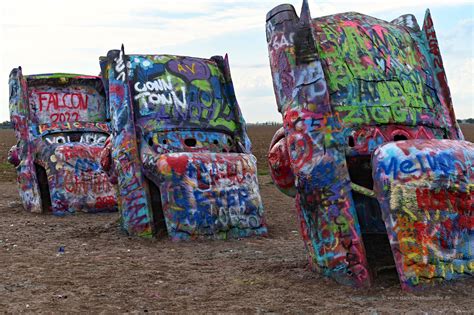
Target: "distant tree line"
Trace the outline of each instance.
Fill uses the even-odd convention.
[[[0,129],[12,129],[12,126],[10,121],[5,121],[1,123],[0,124]]]
[[[247,123],[247,125],[251,126],[256,125],[260,126],[264,125],[271,126],[275,126],[282,125],[282,123],[280,122],[258,122],[254,123]],[[12,129],[12,126],[10,121],[5,121],[0,123],[0,129]],[[474,124],[474,118],[469,118],[467,119],[457,119],[458,124],[459,123],[468,124]]]
[[[283,124],[280,122],[257,122],[255,123],[247,123],[248,126],[255,126],[253,125],[262,126],[278,126]]]
[[[270,121],[272,122],[261,122],[251,123],[247,123],[247,125],[251,126],[256,125],[260,126],[264,125],[275,126],[282,125],[282,123],[280,122],[276,122]],[[457,122],[461,124],[474,124],[474,118],[470,118],[466,119],[457,119]]]

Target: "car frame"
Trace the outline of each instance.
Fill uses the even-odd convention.
[[[110,131],[105,110],[105,94],[100,77],[61,73],[30,75],[23,75],[21,67],[12,70],[9,77],[10,97],[10,110],[11,120],[18,143],[10,150],[8,159],[16,169],[20,196],[24,209],[37,213],[52,213],[60,216],[78,211],[91,212],[101,212],[116,211],[116,191],[107,174],[100,169],[100,153]]]
[[[246,132],[246,126],[235,97],[227,59],[218,56],[207,59],[170,55],[126,55],[123,46],[121,50],[111,50],[100,62],[107,93],[112,126],[112,137],[104,150],[103,166],[117,178],[119,207],[122,228],[129,234],[147,237],[167,235],[174,240],[205,238],[226,239],[268,234],[259,190],[255,157],[251,153],[251,144]]]
[[[474,206],[473,173],[474,145],[464,140],[456,119],[431,15],[427,9],[422,30],[413,15],[409,14],[388,22],[355,12],[349,12],[311,19],[308,3],[304,0],[299,18],[293,6],[286,4],[275,7],[267,15],[266,33],[276,101],[283,118],[283,127],[273,137],[268,156],[273,180],[283,193],[295,197],[301,232],[313,269],[343,284],[358,287],[371,287],[376,272],[395,264],[403,290],[413,290],[441,282],[474,275]],[[386,252],[380,256],[373,252],[374,245],[386,244]]]

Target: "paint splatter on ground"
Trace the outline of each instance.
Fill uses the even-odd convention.
[[[259,180],[269,228],[269,237],[229,241],[209,241],[172,243],[166,240],[151,241],[128,237],[118,231],[117,214],[87,215],[83,214],[62,218],[52,216],[27,214],[21,209],[16,187],[3,176],[0,185],[0,288],[0,312],[41,312],[156,311],[182,312],[204,310],[208,312],[300,312],[311,313],[322,311],[339,313],[362,312],[471,312],[474,307],[471,294],[474,288],[473,279],[439,287],[420,293],[402,292],[394,269],[384,271],[378,276],[374,287],[368,290],[356,290],[341,286],[308,270],[306,254],[298,232],[293,200],[281,194],[271,182],[270,176],[261,176]],[[255,133],[249,130],[256,153],[265,152],[275,130],[269,127],[268,132],[262,129]],[[1,145],[0,152],[3,158],[9,147]],[[473,141],[474,137],[470,137],[464,125],[463,130],[468,140]],[[2,142],[8,142],[6,130]],[[263,153],[258,158],[263,161]]]

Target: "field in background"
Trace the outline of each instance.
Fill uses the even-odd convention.
[[[461,124],[460,126],[463,132],[466,141],[474,142],[474,124]]]
[[[7,158],[8,152],[12,146],[16,144],[16,139],[13,130],[9,129],[0,129],[0,181],[15,181],[16,177],[16,172],[12,165],[8,163]]]
[[[272,138],[275,133],[281,126],[279,125],[275,126],[267,125],[253,125],[248,127],[248,134],[250,139],[252,143],[252,153],[256,156],[257,160],[257,165],[258,173],[262,175],[269,174],[267,159],[267,155],[270,143]]]
[[[260,189],[269,230],[269,237],[222,241],[172,242],[164,239],[146,240],[128,237],[121,232],[118,226],[116,213],[96,215],[79,214],[62,218],[49,215],[37,215],[25,212],[19,201],[13,168],[6,161],[7,151],[16,142],[12,130],[0,130],[0,304],[0,313],[42,312],[49,313],[121,313],[125,312],[140,313],[158,311],[174,312],[221,313],[312,313],[321,312],[337,314],[358,313],[433,313],[470,313],[474,308],[473,298],[474,278],[416,293],[401,292],[395,269],[388,269],[378,274],[373,287],[364,291],[342,286],[309,270],[305,252],[299,233],[293,199],[285,196],[276,189],[267,173],[266,155],[271,139],[278,126],[251,126],[248,131],[253,144],[253,152],[258,159]],[[466,138],[474,142],[474,125],[462,125]]]

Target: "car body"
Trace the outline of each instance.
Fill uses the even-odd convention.
[[[111,184],[107,174],[100,169],[100,152],[110,132],[105,109],[105,94],[100,77],[61,73],[30,75],[23,76],[21,68],[16,68],[11,71],[9,82],[10,90],[10,115],[18,143],[10,150],[9,160],[17,169],[20,196],[25,209],[37,213],[51,212],[57,215],[62,215],[76,211],[93,212],[112,211],[116,209],[115,187]]]
[[[272,140],[268,156],[273,179],[281,191],[296,198],[296,206],[301,224],[301,232],[314,269],[344,284],[359,287],[371,286],[379,262],[386,256],[372,253],[373,246],[386,241],[389,259],[395,264],[403,289],[409,290],[428,286],[434,283],[474,275],[474,217],[473,173],[474,145],[465,141],[455,118],[451,97],[430,13],[426,14],[422,31],[413,15],[404,15],[390,22],[353,12],[343,13],[312,19],[307,2],[303,0],[303,7],[299,18],[291,5],[281,5],[268,12],[266,28],[270,62],[277,105],[283,117],[283,127]]]
[[[149,237],[167,234],[173,240],[201,238],[237,238],[255,235],[266,235],[267,231],[261,198],[259,192],[255,157],[251,153],[251,145],[246,132],[246,127],[234,94],[227,58],[215,57],[208,59],[168,55],[126,55],[123,50],[111,50],[100,62],[107,92],[113,130],[110,144],[105,150],[103,167],[113,169],[118,182],[119,192],[118,196],[123,228],[128,234]]]

